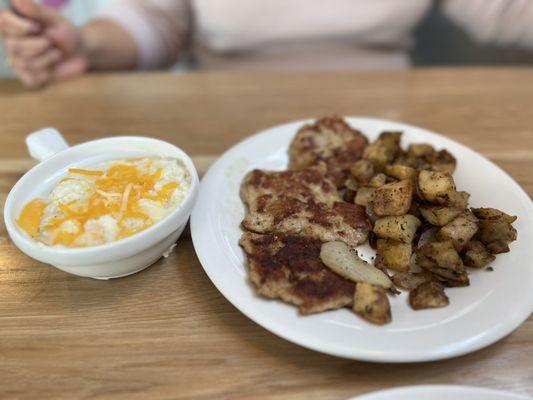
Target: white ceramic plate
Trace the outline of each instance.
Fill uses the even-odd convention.
[[[489,389],[471,387],[438,385],[428,385],[426,386],[416,386],[392,389],[376,392],[352,398],[351,400],[532,400],[530,397]]]
[[[420,128],[389,121],[365,118],[347,118],[348,122],[374,140],[383,130],[400,130],[404,132],[402,142],[403,146],[413,142],[427,142],[438,148],[445,148],[458,158],[458,167],[454,176],[458,187],[471,193],[471,205],[493,207],[520,217],[514,226],[518,229],[518,240],[511,245],[511,252],[499,255],[493,264],[494,272],[472,271],[470,287],[446,289],[451,301],[449,307],[414,312],[408,305],[406,293],[391,299],[393,322],[380,327],[369,324],[346,309],[337,310],[308,316],[300,316],[296,308],[278,301],[267,300],[257,296],[247,278],[244,254],[238,244],[241,233],[240,223],[245,211],[239,195],[240,182],[246,173],[253,168],[280,170],[286,168],[288,146],[298,128],[307,121],[301,121],[271,128],[247,139],[230,149],[212,166],[203,179],[198,200],[191,218],[191,231],[196,252],[207,274],[223,295],[244,314],[268,330],[290,341],[314,350],[342,357],[379,362],[412,362],[442,359],[460,355],[488,346],[516,329],[530,314],[533,308],[533,245],[533,206],[527,194],[501,169],[477,153],[458,143],[439,135]],[[366,245],[360,247],[359,251],[367,260],[375,253]]]

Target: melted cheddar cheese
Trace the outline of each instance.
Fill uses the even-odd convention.
[[[190,177],[187,170],[177,159],[143,158],[142,159],[120,160],[100,165],[90,169],[71,168],[68,175],[62,179],[46,200],[36,199],[25,205],[17,222],[33,238],[48,245],[60,245],[70,247],[83,247],[107,243],[133,235],[149,227],[166,216],[183,201],[190,187]]]

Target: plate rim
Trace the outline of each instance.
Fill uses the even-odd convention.
[[[300,340],[292,335],[290,329],[280,328],[276,323],[269,319],[260,318],[244,305],[212,275],[210,269],[203,264],[209,264],[203,246],[199,231],[202,229],[197,222],[199,205],[203,199],[202,193],[205,187],[205,183],[220,167],[232,153],[263,136],[268,136],[272,131],[282,128],[301,125],[314,121],[313,117],[299,120],[290,121],[263,129],[241,140],[223,152],[220,156],[209,168],[201,180],[199,196],[190,218],[191,237],[196,254],[205,272],[220,293],[235,307],[243,314],[257,324],[275,335],[300,346],[317,352],[342,358],[373,362],[403,363],[426,362],[451,358],[474,352],[491,345],[507,336],[519,327],[530,315],[533,310],[533,290],[529,295],[529,310],[512,316],[504,326],[500,324],[468,345],[454,347],[452,350],[438,349],[414,354],[410,353],[378,354],[371,352],[353,351],[349,354],[335,349],[324,349],[319,345]],[[527,200],[530,204],[528,215],[533,216],[533,203],[523,188],[504,170],[496,164],[478,152],[459,142],[446,136],[425,128],[410,124],[386,119],[362,116],[343,116],[349,125],[357,128],[357,121],[363,121],[373,123],[389,123],[407,130],[412,128],[423,131],[442,140],[451,142],[462,150],[478,157],[502,173],[515,188],[522,201]]]
[[[532,398],[526,395],[520,394],[499,389],[488,388],[465,385],[430,384],[429,384],[425,385],[413,385],[394,387],[366,393],[349,398],[348,400],[380,400],[389,399],[389,397],[383,397],[381,396],[400,395],[408,395],[415,396],[421,392],[426,391],[436,391],[447,392],[447,394],[464,394],[495,395],[506,396],[505,400],[533,400]],[[412,399],[416,400],[416,397]]]

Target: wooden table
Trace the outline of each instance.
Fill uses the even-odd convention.
[[[533,395],[533,321],[532,317],[505,340],[473,354],[446,361],[405,365],[383,365],[346,360],[315,353],[282,340],[247,319],[220,295],[203,271],[195,255],[189,234],[184,237],[171,257],[132,277],[109,281],[98,281],[71,276],[27,258],[12,245],[2,224],[0,235],[0,399],[171,399],[343,399],[366,392],[401,385],[424,384],[463,384],[499,388]],[[191,74],[180,76],[160,74],[90,76],[38,92],[23,91],[14,81],[0,81],[0,194],[3,202],[12,185],[30,165],[23,140],[28,132],[49,125],[57,127],[72,144],[117,134],[146,134],[174,142],[196,157],[200,170],[204,170],[212,159],[245,136],[278,123],[330,113],[382,117],[419,125],[443,133],[488,156],[513,176],[529,194],[533,194],[533,69],[446,69],[403,72],[358,72],[290,74]]]

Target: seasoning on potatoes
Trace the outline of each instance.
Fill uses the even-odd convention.
[[[354,203],[365,207],[371,203],[373,199],[375,188],[367,187],[360,187],[357,191],[354,199]]]
[[[382,217],[375,221],[373,230],[376,235],[381,238],[396,240],[405,243],[411,243],[415,235],[418,228],[421,224],[420,219],[408,214],[407,215]]]
[[[378,170],[382,170],[386,165],[391,163],[394,159],[396,154],[400,149],[401,132],[383,132],[375,142],[366,147],[363,153],[363,159],[371,161]]]
[[[455,184],[452,176],[448,173],[431,171],[427,170],[421,170],[418,176],[418,184],[419,192],[426,201],[439,204],[446,204],[450,197],[450,194],[455,192]]]
[[[397,216],[407,214],[411,206],[413,195],[413,184],[411,180],[402,180],[400,181],[386,184],[376,189],[373,196],[372,205],[374,213],[379,216]]]
[[[377,239],[377,253],[380,258],[380,262],[386,267],[396,271],[408,271],[410,266],[410,261],[412,253],[412,247],[411,243],[404,243],[389,239]]]
[[[440,241],[451,240],[456,250],[460,251],[471,238],[475,235],[478,230],[478,220],[471,212],[463,212],[450,222],[448,223],[439,230],[436,235],[436,239]]]
[[[463,261],[466,266],[477,268],[482,268],[486,266],[491,262],[495,260],[496,257],[488,251],[488,250],[480,241],[476,240],[472,240],[467,243],[464,249]]]
[[[423,218],[429,223],[433,225],[440,226],[444,226],[450,222],[461,213],[461,209],[452,207],[442,206],[424,205],[419,206],[419,210]]]
[[[354,297],[353,311],[369,322],[381,325],[390,322],[392,318],[391,315],[390,304],[386,293],[383,287],[361,282],[356,285]]]
[[[373,163],[369,160],[361,159],[354,163],[350,169],[350,172],[353,178],[360,184],[367,184],[369,181],[376,173]]]
[[[468,285],[469,281],[464,265],[458,253],[455,249],[451,240],[442,242],[431,242],[421,247],[416,250],[416,264],[438,277],[444,282],[454,282],[454,286],[463,286]]]
[[[415,310],[444,307],[449,304],[449,300],[446,294],[445,294],[443,286],[437,282],[433,281],[429,281],[421,284],[409,292],[409,305]]]
[[[470,196],[470,194],[464,191],[455,191],[448,194],[448,199],[446,202],[447,205],[463,210],[467,209]]]
[[[410,179],[415,179],[418,173],[414,168],[408,166],[402,165],[387,165],[384,170],[384,173],[389,176],[399,180]]]
[[[422,273],[398,272],[393,275],[392,280],[395,285],[400,288],[405,290],[410,291],[414,289],[418,286],[423,283],[427,281],[426,274]]]

